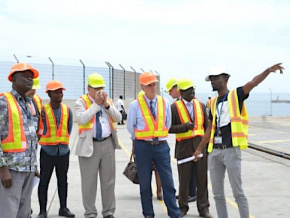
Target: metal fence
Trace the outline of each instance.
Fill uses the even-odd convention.
[[[0,71],[1,75],[0,86],[0,92],[6,92],[11,90],[11,84],[7,79],[11,66],[18,62],[25,62],[30,64],[40,72],[40,83],[41,89],[37,90],[37,94],[44,99],[49,99],[45,92],[45,86],[47,82],[53,79],[60,81],[66,89],[64,93],[64,98],[69,99],[76,99],[83,94],[87,92],[87,78],[92,73],[99,73],[104,77],[106,86],[105,90],[112,99],[118,99],[121,94],[125,100],[132,100],[136,98],[140,90],[139,77],[143,70],[137,72],[132,66],[125,68],[121,65],[114,65],[109,62],[102,62],[98,61],[94,62],[91,61],[87,62],[82,60],[78,60],[50,58],[34,58],[27,56],[20,58],[15,56],[11,56],[9,61],[8,59],[0,61]],[[158,82],[157,86],[158,92],[160,86]],[[158,81],[160,78],[157,73]]]

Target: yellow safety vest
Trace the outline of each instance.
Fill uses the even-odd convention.
[[[237,93],[237,89],[235,89],[230,91],[227,97],[228,104],[229,108],[230,116],[232,140],[233,146],[235,147],[239,146],[241,150],[242,149],[246,149],[248,146],[248,114],[244,103],[243,103],[241,112],[240,113],[238,98]],[[213,117],[212,124],[211,135],[208,150],[209,154],[213,149],[214,140],[214,136],[216,128],[216,107],[217,97],[216,97],[212,100],[211,105],[211,112]]]
[[[40,97],[41,96],[39,96],[35,94],[33,98],[36,103],[38,111],[40,112],[38,113],[41,113],[42,101]]]
[[[8,110],[8,117],[9,121],[8,122],[9,126],[8,135],[4,140],[1,140],[2,148],[3,152],[21,152],[25,151],[27,147],[27,143],[26,136],[24,130],[24,129],[21,110],[18,103],[15,98],[12,94],[7,92],[8,93],[4,93],[0,94],[2,95],[6,98]]]
[[[195,120],[195,126],[193,130],[188,130],[187,132],[179,133],[176,134],[176,140],[179,141],[186,139],[192,138],[198,136],[204,136],[204,116],[202,108],[202,106],[199,100],[195,99],[193,99],[193,104],[194,110],[195,116],[194,114]],[[183,124],[186,123],[191,122],[188,112],[185,105],[184,104],[183,100],[180,100],[175,102],[181,123]]]
[[[95,120],[95,116],[93,116],[91,120],[87,123],[84,125],[79,124],[78,127],[79,125],[79,133],[80,135],[82,131],[87,131],[93,128],[93,127]],[[92,102],[88,95],[89,94],[84,94],[86,95],[81,96],[81,98],[83,101],[85,105],[85,110],[86,110],[91,106]],[[116,130],[116,126],[113,121],[113,120],[109,114],[109,119],[112,126],[114,130]],[[107,98],[108,102],[112,107],[113,103],[111,99]]]
[[[166,113],[165,102],[162,96],[157,96],[157,111],[156,120],[154,119],[146,102],[144,95],[137,98],[137,101],[141,110],[145,124],[145,126],[143,130],[139,130],[135,128],[135,138],[140,140],[151,139],[157,137],[167,137],[168,135],[168,129],[165,124],[166,118],[165,111]]]
[[[43,105],[43,109],[45,113],[46,121],[46,128],[47,130],[45,135],[42,135],[39,141],[39,144],[44,146],[48,145],[52,146],[60,144],[68,145],[69,143],[69,139],[70,135],[68,131],[69,110],[68,106],[64,104],[61,103],[61,116],[60,121],[58,129],[57,127],[56,118],[55,118],[53,110],[50,104]]]

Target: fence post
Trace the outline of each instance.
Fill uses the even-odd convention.
[[[54,63],[50,57],[48,57],[50,61],[52,64],[52,80],[54,80]]]
[[[81,59],[80,60],[80,61],[83,66],[83,94],[85,94],[85,65]]]
[[[135,75],[135,79],[134,83],[135,81],[134,92],[134,97],[136,100],[137,96],[137,92],[136,94],[137,88],[136,90],[137,82],[137,73],[133,67],[131,65],[130,68],[134,71]]]
[[[113,77],[114,72],[114,68],[109,62],[105,62],[108,66],[110,70],[109,75],[109,79],[110,87],[109,92],[110,90],[110,96],[113,100],[114,98],[114,87],[113,89],[114,83],[114,75]]]
[[[18,64],[19,62],[19,61],[15,54],[13,54],[13,55],[16,60]]]
[[[126,91],[125,93],[126,88],[126,84],[125,81],[126,83],[125,78],[125,69],[120,63],[119,66],[123,69],[124,73],[124,78],[123,76],[124,82],[124,88],[123,91],[124,89],[123,93],[124,99],[125,101],[125,97]]]

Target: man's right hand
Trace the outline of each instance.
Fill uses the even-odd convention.
[[[186,126],[187,130],[193,130],[195,126],[195,124],[190,122],[186,123]]]
[[[12,185],[12,176],[8,168],[6,167],[8,166],[3,166],[5,167],[1,167],[0,170],[0,176],[2,184],[5,188],[10,188]]]
[[[101,105],[102,105],[104,101],[104,97],[102,93],[104,91],[100,90],[96,92],[94,99],[96,104]]]

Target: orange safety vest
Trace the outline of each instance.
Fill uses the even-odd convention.
[[[35,94],[33,98],[36,103],[38,111],[40,112],[38,113],[41,113],[42,101],[42,99],[40,98],[41,97]]]
[[[79,124],[79,133],[80,135],[82,131],[87,131],[93,128],[93,127],[95,120],[95,115],[94,115],[91,120],[92,121],[90,121],[84,125]],[[89,94],[86,94],[80,97],[83,101],[85,106],[85,110],[86,110],[91,106],[92,102],[88,95]],[[114,130],[116,130],[116,126],[113,121],[113,120],[109,114],[109,119],[112,126]],[[108,102],[112,107],[113,103],[111,99],[107,98]]]
[[[194,114],[195,120],[195,126],[193,130],[188,130],[187,132],[179,133],[176,134],[176,139],[178,142],[182,140],[192,138],[198,136],[204,136],[204,116],[202,108],[202,106],[199,100],[195,99],[193,99],[193,104],[194,110],[195,116]],[[181,123],[184,124],[190,122],[191,122],[186,106],[184,104],[183,100],[180,100],[175,102]]]
[[[144,95],[137,98],[137,101],[141,110],[145,124],[145,126],[143,130],[139,130],[135,128],[135,138],[141,140],[151,139],[157,137],[167,137],[168,135],[168,128],[167,128],[165,123],[166,119],[166,116],[165,111],[166,113],[165,102],[162,96],[157,96],[157,111],[156,120],[154,119],[146,102]]]
[[[248,114],[244,103],[243,103],[241,112],[240,113],[237,91],[237,89],[235,89],[230,91],[227,97],[228,105],[229,107],[230,117],[232,136],[232,142],[234,147],[240,146],[240,149],[246,149],[248,146]],[[211,110],[213,118],[212,123],[211,135],[208,150],[209,154],[213,149],[214,140],[214,136],[216,128],[216,107],[217,97],[216,97],[212,100],[211,105]]]
[[[43,109],[45,113],[46,119],[46,124],[47,130],[45,135],[42,135],[39,141],[39,144],[44,146],[48,145],[52,146],[60,144],[68,145],[69,143],[69,139],[70,135],[68,131],[69,110],[68,106],[64,104],[61,103],[61,116],[59,125],[58,129],[57,126],[56,119],[52,108],[50,104],[43,105]]]
[[[9,121],[8,122],[9,126],[8,135],[4,140],[1,140],[1,144],[3,152],[22,152],[26,150],[27,146],[27,142],[23,124],[22,115],[21,110],[18,103],[15,98],[12,94],[7,92],[8,93],[1,93],[0,95],[5,97],[7,102],[8,112],[8,117]]]

